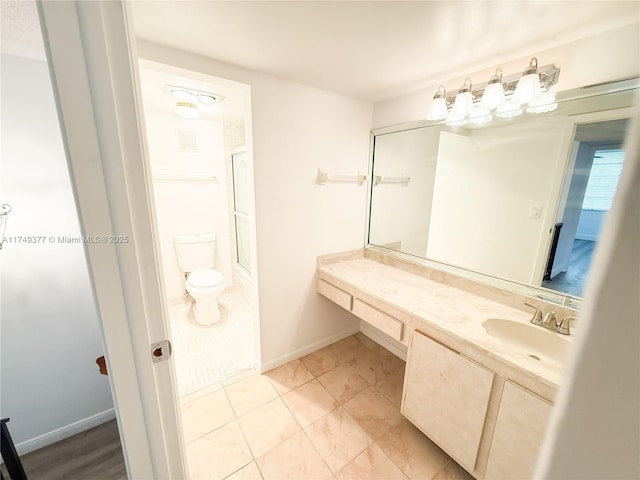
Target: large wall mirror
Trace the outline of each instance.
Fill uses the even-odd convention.
[[[640,85],[637,78],[557,93],[558,107],[554,112],[524,115],[513,119],[494,120],[488,124],[459,127],[423,122],[378,129],[372,132],[372,173],[368,244],[474,272],[484,276],[579,298],[582,294],[593,250],[597,242],[603,217],[610,207],[624,160],[624,139],[634,107],[634,97]]]

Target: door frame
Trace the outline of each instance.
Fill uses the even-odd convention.
[[[550,198],[554,200],[554,212],[546,217],[547,221],[540,241],[536,265],[532,279],[532,285],[542,286],[545,270],[551,247],[554,224],[561,221],[566,205],[569,185],[571,180],[571,174],[570,170],[574,168],[575,160],[573,151],[575,132],[579,124],[593,123],[626,118],[632,119],[634,112],[634,107],[621,107],[608,110],[573,115],[569,116],[569,124],[566,138],[563,143],[562,150],[566,152],[563,160],[558,165],[556,179],[552,188],[552,194]]]
[[[128,476],[137,479],[177,479],[186,477],[173,359],[158,363],[152,363],[151,344],[168,338],[168,322],[162,277],[156,258],[159,248],[155,239],[156,226],[148,178],[150,171],[141,109],[136,47],[129,8],[123,1],[97,2],[74,1],[56,2],[38,0],[37,4],[68,165],[83,235],[101,239],[100,243],[85,243],[84,248],[104,342],[110,382]]]

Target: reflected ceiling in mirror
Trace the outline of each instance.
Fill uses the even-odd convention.
[[[558,110],[542,114],[531,114],[511,119],[495,119],[489,124],[458,127],[422,122],[378,129],[372,132],[372,176],[377,179],[394,179],[399,181],[376,181],[371,183],[368,244],[465,270],[485,277],[551,291],[581,298],[593,247],[597,241],[602,218],[608,209],[624,159],[623,141],[638,85],[637,78],[558,93]]]

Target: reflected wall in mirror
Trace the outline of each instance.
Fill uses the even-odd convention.
[[[558,93],[558,110],[549,113],[495,121],[488,125],[455,128],[440,124],[415,124],[379,129],[373,132],[372,174],[374,178],[409,178],[404,182],[372,182],[368,242],[374,245],[532,287],[550,289],[580,298],[603,216],[610,207],[624,158],[623,143],[638,81],[634,80]]]

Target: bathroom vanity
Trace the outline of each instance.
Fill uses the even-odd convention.
[[[318,292],[363,320],[363,326],[374,327],[383,346],[396,345],[395,350],[406,348],[407,358],[401,410],[403,415],[475,477],[481,479],[531,478],[556,390],[561,378],[564,357],[573,339],[530,324],[531,312],[522,304],[525,300],[533,302],[545,311],[554,310],[559,318],[576,313],[568,309],[550,305],[446,272],[390,256],[372,248],[318,258]]]

